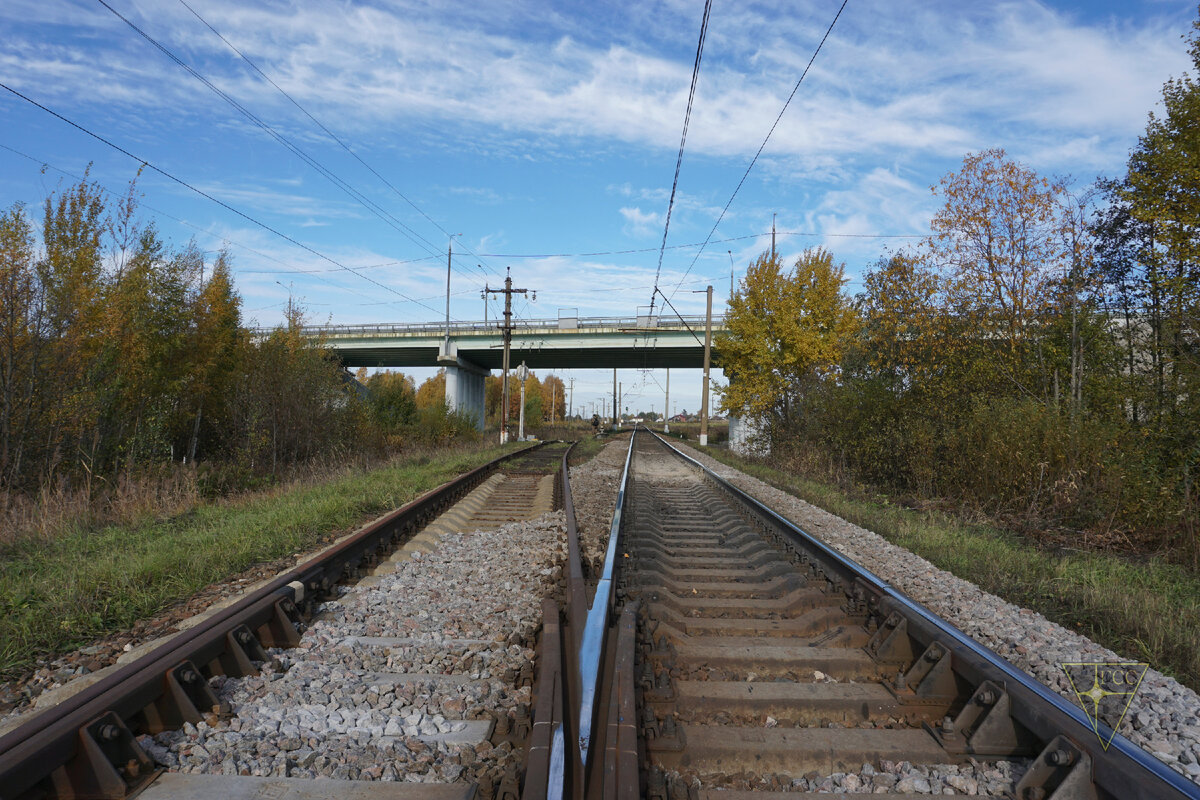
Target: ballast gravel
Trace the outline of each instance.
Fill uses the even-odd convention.
[[[565,525],[561,511],[528,521],[505,524],[493,530],[446,534],[432,554],[416,553],[374,587],[344,587],[338,600],[325,603],[296,649],[272,651],[278,669],[245,679],[214,678],[211,682],[220,699],[232,707],[232,718],[217,718],[139,740],[160,765],[184,773],[424,782],[478,781],[485,798],[523,762],[523,752],[506,734],[521,741],[532,701],[536,633],[541,623],[541,599],[556,593],[561,582],[565,552]],[[482,727],[493,732],[490,739],[477,733]]]
[[[1088,638],[1050,621],[1036,612],[1011,604],[893,544],[882,537],[745,474],[702,453],[691,449],[685,451],[719,475],[769,505],[816,537],[859,563],[1075,704],[1077,700],[1061,664],[1075,662],[1129,661]],[[1178,772],[1200,784],[1200,695],[1154,669],[1148,669],[1119,729],[1120,733]]]
[[[602,570],[617,493],[629,446],[629,435],[624,435],[605,445],[598,454],[588,461],[570,469],[571,492],[574,505],[581,552],[581,559],[585,577],[598,576]]]

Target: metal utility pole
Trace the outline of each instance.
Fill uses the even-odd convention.
[[[664,407],[664,422],[663,433],[669,433],[670,402],[669,397],[669,366],[666,370],[666,381]]]
[[[451,277],[452,253],[452,241],[455,236],[460,236],[463,234],[454,234],[449,236],[447,256],[446,306],[445,319],[445,328],[444,355],[449,356],[450,328],[450,299]]]
[[[776,256],[776,235],[775,218],[777,214],[773,213],[772,228],[772,240],[771,255],[773,261]]]
[[[621,409],[624,408],[623,403],[623,382],[620,382],[618,392],[618,403],[617,407],[618,411],[617,415],[619,419],[621,416]]]
[[[734,270],[734,264],[731,250],[726,251],[729,256],[731,265],[730,282],[730,292],[729,297],[731,302],[735,293]]]
[[[573,393],[575,378],[572,377],[570,380],[570,396],[568,411],[568,417],[573,416]]]
[[[702,395],[701,422],[701,427],[699,439],[701,446],[707,446],[708,442],[709,387],[711,347],[712,302],[713,288],[710,284],[707,288],[707,309],[704,348],[704,369]]]
[[[617,418],[618,399],[617,395],[618,391],[617,372],[616,366],[613,369],[613,404],[612,427],[614,431],[618,427]]]
[[[523,288],[513,289],[511,280],[510,269],[506,269],[505,289],[499,289],[486,288],[485,293],[505,294],[505,301],[504,320],[503,324],[498,326],[503,332],[503,359],[502,398],[500,444],[508,442],[509,386],[508,376],[510,364],[512,301],[512,294],[525,294],[528,290]]]

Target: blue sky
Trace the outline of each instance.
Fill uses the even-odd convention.
[[[560,308],[578,308],[581,316],[630,315],[650,301],[703,8],[703,2],[616,3],[265,2],[108,0],[109,5],[352,189],[353,197],[271,138],[96,0],[5,0],[0,6],[0,81],[310,249],[300,247],[148,170],[139,181],[144,213],[175,246],[194,238],[205,251],[229,246],[246,318],[273,325],[291,294],[304,302],[314,322],[432,321],[444,315],[446,234],[457,233],[451,316],[479,320],[483,282],[496,285],[510,265],[517,284],[538,290],[537,304],[517,303],[522,318],[556,317]],[[1071,175],[1082,189],[1098,175],[1119,175],[1165,80],[1189,68],[1182,41],[1197,13],[1192,2],[896,2],[852,0],[704,253],[687,246],[706,238],[841,2],[832,0],[761,2],[715,0],[659,284],[682,313],[702,313],[704,285],[714,285],[718,310],[728,293],[731,261],[736,274],[767,245],[774,213],[785,258],[820,244],[845,262],[851,286],[878,255],[921,237],[937,204],[929,189],[969,151],[998,146],[1044,174]],[[0,93],[0,207],[21,200],[36,209],[47,194],[92,163],[92,177],[119,195],[139,164],[6,91]],[[662,410],[661,375],[621,371],[629,406]],[[250,59],[371,168],[364,166],[243,61],[197,14]],[[576,407],[611,390],[611,374],[574,371]],[[699,374],[672,375],[672,406],[693,410],[699,405]]]

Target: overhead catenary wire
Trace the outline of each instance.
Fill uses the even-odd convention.
[[[659,251],[658,261],[654,283],[656,293],[657,291],[676,192],[694,99],[701,64],[711,8],[711,0],[706,0],[694,63],[687,104],[668,207],[665,218],[663,236]],[[651,313],[653,313],[655,293],[651,295]]]
[[[169,59],[185,70],[247,119],[327,180],[388,225],[430,254],[439,253],[439,247],[430,242],[330,170],[313,157],[214,84],[203,75],[113,7],[105,0],[95,0]]]
[[[151,170],[222,207],[232,213],[321,259],[372,284],[436,313],[436,309],[368,276],[362,274],[352,268],[329,256],[324,254],[185,181],[181,178],[134,154],[106,138],[75,122],[0,81],[0,87],[12,94],[139,163]]]
[[[569,258],[636,254],[659,251],[659,247],[574,253],[485,253],[481,255],[496,258],[530,259],[539,258]],[[776,236],[781,237],[789,236],[831,238],[898,239],[923,239],[927,234],[886,234],[864,233],[827,233],[811,231],[776,231]],[[697,248],[707,244],[722,243],[761,238],[771,235],[770,230],[766,232],[678,245],[668,245],[665,249],[680,249]]]
[[[237,274],[285,274],[308,275],[324,272],[337,272],[341,269],[321,270],[303,270],[289,266],[284,262],[268,254],[225,236],[220,236],[159,209],[152,205],[140,201],[139,207],[143,207],[157,215],[203,234],[219,238],[225,243],[246,251],[266,260],[280,264],[283,269],[275,270],[237,270]],[[0,142],[0,148],[78,181],[83,181],[83,177],[56,165],[4,144]],[[400,301],[392,300],[375,301],[372,297],[349,287],[318,276],[318,280],[346,293],[373,301],[357,305],[400,305]],[[94,184],[104,193],[119,200],[123,197],[101,183]],[[244,312],[251,313],[280,305],[274,304]],[[357,268],[362,269],[382,265],[367,265]],[[305,305],[318,305],[306,300]]]
[[[724,217],[775,130],[830,34],[849,0],[843,0],[839,8],[809,60],[803,72],[799,78],[752,159],[717,219],[705,241],[697,252],[689,266],[672,292],[672,296],[677,292],[683,281],[691,271]]]
[[[393,192],[433,225],[448,238],[451,234],[367,162],[342,139],[311,113],[211,24],[184,0],[178,0],[182,5],[254,70],[259,75],[272,86],[336,143],[376,177]],[[464,251],[483,260],[482,256],[474,253],[461,241],[460,245]],[[482,273],[489,271],[498,276],[498,272],[489,265],[486,271],[482,265],[477,265]]]

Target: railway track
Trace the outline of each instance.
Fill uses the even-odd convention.
[[[549,757],[526,779],[526,797],[542,796],[542,769],[548,797],[745,800],[774,792],[828,791],[924,796],[932,792],[1009,796],[1024,800],[1123,800],[1200,797],[1200,788],[1118,735],[1107,748],[1083,712],[884,583],[647,432],[632,438],[605,566],[586,617],[569,607],[562,649],[543,661],[562,662],[561,675],[541,686],[561,686],[561,713],[539,697],[547,723]],[[929,765],[934,781],[906,777],[896,765]]]
[[[194,627],[0,739],[0,798],[178,799],[187,796],[320,798],[336,796],[481,800],[644,797],[653,800],[742,800],[774,792],[835,791],[918,797],[936,791],[1014,796],[1020,800],[1127,800],[1200,797],[1197,787],[1118,736],[1106,750],[1081,711],[648,432],[632,437],[600,574],[584,579],[563,447],[527,450],[479,469],[399,510]],[[511,525],[561,503],[566,518],[565,565],[555,566],[553,537]],[[903,765],[931,765],[936,781],[904,779]],[[450,536],[474,528],[495,528],[489,537]],[[214,771],[243,777],[214,783]],[[310,781],[318,775],[352,781]]]
[[[553,443],[519,451],[466,474],[381,519],[227,607],[206,614],[191,627],[0,737],[0,798],[174,798],[202,796],[343,797],[491,798],[519,782],[520,755],[528,730],[528,700],[537,618],[522,617],[521,604],[539,609],[537,598],[472,597],[469,586],[455,592],[439,569],[453,567],[450,555],[437,562],[439,548],[455,553],[466,572],[473,568],[473,542],[516,537],[543,556],[553,551],[552,528],[526,530],[521,523],[551,510],[560,502],[561,485],[554,479],[568,445]],[[547,566],[534,575],[516,551],[489,576],[520,595],[540,595],[554,578]],[[448,776],[441,785],[366,783],[371,781],[429,780]],[[444,539],[453,531],[493,531],[488,537]],[[323,775],[357,780],[353,784],[302,780]]]

